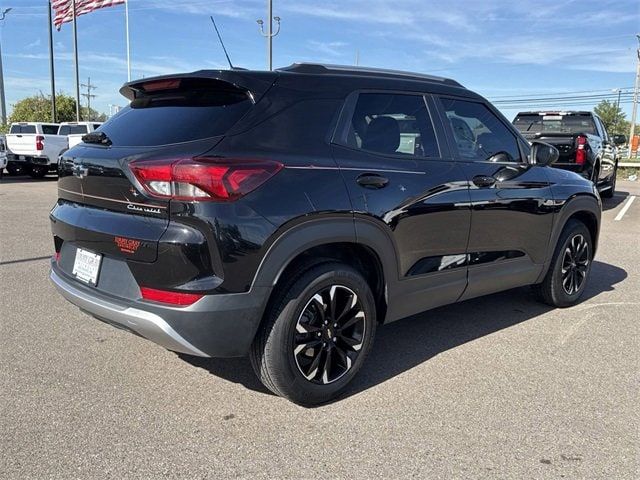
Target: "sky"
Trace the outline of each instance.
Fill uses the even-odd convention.
[[[637,35],[640,31],[640,2],[636,0],[539,0],[535,1],[491,0],[274,0],[274,15],[282,18],[281,32],[274,39],[274,68],[301,61],[354,65],[357,56],[361,66],[406,70],[449,77],[492,100],[503,100],[502,112],[511,120],[518,110],[504,105],[506,97],[533,97],[564,92],[609,92],[617,88],[631,88],[635,80]],[[214,15],[234,65],[252,69],[266,69],[266,43],[255,20],[266,17],[266,0],[129,0],[132,78],[205,69],[227,68],[225,59],[208,16]],[[0,9],[13,7],[0,27],[8,111],[17,100],[41,92],[50,93],[48,51],[47,0],[0,0]],[[127,78],[124,5],[99,10],[77,18],[81,82],[96,85],[92,107],[108,114],[111,105],[125,106],[127,102],[117,91]],[[54,30],[56,89],[74,95],[72,24],[64,24],[60,32]],[[630,118],[631,102],[624,98],[621,106]],[[593,105],[582,105],[579,109],[590,109]]]

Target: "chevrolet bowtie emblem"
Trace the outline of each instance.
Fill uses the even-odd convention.
[[[88,175],[89,169],[81,164],[75,164],[72,169],[72,171],[73,175],[77,177],[82,179]]]

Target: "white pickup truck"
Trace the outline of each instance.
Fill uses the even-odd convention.
[[[28,173],[34,178],[40,178],[44,176],[50,171],[56,171],[58,166],[58,158],[60,154],[81,142],[84,135],[97,129],[102,124],[98,122],[63,122],[59,124],[34,122],[20,122],[11,125],[10,132],[7,136],[7,144],[9,152],[7,169],[10,174]]]
[[[9,132],[6,136],[8,152],[8,162],[7,169],[10,174],[26,173],[35,178],[42,178],[51,170],[57,170],[59,154],[68,148],[67,138],[58,135],[59,125],[53,123],[31,122],[20,122],[11,124]]]
[[[68,147],[69,149],[82,142],[82,137],[88,133],[95,131],[103,123],[99,122],[61,122],[58,132],[58,135],[67,136],[68,140]]]

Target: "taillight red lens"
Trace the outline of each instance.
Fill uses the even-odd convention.
[[[177,306],[187,306],[194,303],[203,297],[203,295],[199,294],[176,292],[154,289],[145,287],[140,288],[142,299]]]
[[[576,143],[575,164],[582,165],[586,163],[588,141],[587,137],[583,135],[579,135],[576,139]]]
[[[44,150],[44,143],[45,137],[40,135],[37,135],[36,138],[36,150],[40,151]]]
[[[284,166],[280,163],[264,160],[250,160],[203,157],[198,158],[154,160],[137,160],[130,163],[129,167],[133,173],[143,186],[152,196],[187,201],[233,201],[253,191],[278,172]]]

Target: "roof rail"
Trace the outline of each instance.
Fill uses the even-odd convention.
[[[278,71],[298,73],[317,74],[346,74],[376,77],[390,77],[402,79],[406,79],[421,80],[448,84],[454,86],[463,87],[460,83],[452,79],[424,74],[418,73],[387,69],[342,65],[325,64],[301,62],[302,63],[293,63],[292,65],[278,69]]]

